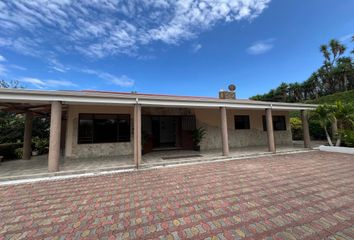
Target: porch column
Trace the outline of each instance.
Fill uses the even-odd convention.
[[[61,102],[57,101],[51,103],[51,111],[50,132],[50,136],[48,160],[48,171],[51,172],[55,172],[59,171],[60,149],[61,126],[62,110],[62,106]]]
[[[142,155],[142,148],[141,143],[142,139],[141,132],[141,105],[137,104],[135,105],[134,106],[134,164],[136,165],[137,169],[141,163]]]
[[[301,110],[302,125],[303,129],[304,146],[304,148],[311,148],[310,136],[309,129],[308,119],[308,115],[307,111],[303,110]]]
[[[31,150],[32,139],[32,135],[33,117],[33,113],[30,111],[26,111],[25,116],[25,126],[24,133],[23,148],[23,152],[22,159],[24,160],[28,160],[31,158],[31,154],[32,148]]]
[[[266,109],[266,122],[267,128],[268,146],[269,152],[275,153],[276,152],[275,143],[274,135],[273,124],[272,114],[272,110],[269,108],[270,109]]]
[[[228,137],[227,120],[227,116],[226,107],[222,107],[220,108],[221,120],[221,124],[222,142],[223,156],[229,156],[229,152]]]

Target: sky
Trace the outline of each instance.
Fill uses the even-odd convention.
[[[237,85],[236,93],[238,98],[247,98],[260,93],[264,93],[284,82],[301,82],[307,79],[321,64],[323,60],[318,47],[334,38],[353,48],[350,38],[354,33],[354,0],[179,0],[93,0],[89,1],[63,0],[0,0],[0,79],[9,80],[17,80],[28,89],[53,90],[95,90],[184,95],[217,97],[219,89],[226,89],[230,83]]]

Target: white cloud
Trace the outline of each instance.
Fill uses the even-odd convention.
[[[1,64],[0,65],[0,76],[5,76],[7,71],[6,67]]]
[[[354,35],[354,34],[348,34],[344,36],[342,36],[339,40],[342,42],[346,42],[351,40]]]
[[[116,76],[112,74],[95,70],[91,69],[82,69],[81,72],[92,75],[94,75],[106,81],[111,84],[117,85],[121,87],[130,87],[134,85],[134,80],[133,80],[126,76],[127,75]]]
[[[253,19],[263,12],[271,0],[141,0],[103,0],[83,1],[61,0],[18,0],[14,1],[0,0],[0,46],[4,46],[29,55],[37,55],[42,51],[63,52],[69,52],[76,51],[92,57],[103,57],[111,55],[125,54],[137,57],[140,48],[157,42],[162,42],[166,44],[178,44],[182,41],[191,39],[221,22],[228,22]],[[63,69],[54,65],[54,69],[59,71]]]
[[[0,54],[0,62],[2,62],[6,61],[6,58],[4,57]]]
[[[267,39],[269,40],[259,41],[250,46],[247,50],[248,53],[252,55],[258,55],[266,53],[271,50],[274,46],[274,39]]]
[[[21,82],[27,83],[37,88],[42,89],[57,87],[66,87],[64,88],[71,87],[76,87],[79,85],[72,83],[74,82],[63,80],[54,80],[50,79],[46,80],[42,80],[37,78],[27,77],[25,77],[20,79]]]
[[[200,44],[194,44],[192,47],[192,51],[195,53],[199,51],[202,47],[202,45]]]

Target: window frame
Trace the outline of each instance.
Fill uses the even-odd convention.
[[[86,144],[103,144],[116,143],[131,142],[131,115],[129,114],[125,114],[105,113],[79,113],[78,121],[77,140],[77,144],[81,145]],[[106,118],[109,119],[114,119],[115,121],[116,136],[115,137],[116,140],[112,141],[102,141],[96,142],[95,139],[95,120],[103,120],[103,118],[95,118],[95,116],[112,116],[112,118]],[[92,126],[91,132],[92,136],[91,137],[91,141],[89,142],[83,142],[80,138],[80,124],[81,120],[91,120],[91,128]],[[119,132],[120,132],[119,128],[120,126],[119,121],[121,120],[123,119],[127,120],[128,126],[128,134],[126,138],[120,136]],[[90,116],[91,114],[91,119],[83,119],[83,115]]]
[[[234,115],[234,124],[235,130],[250,130],[251,128],[250,119],[250,115]],[[239,128],[237,125],[237,123],[236,119],[239,118],[244,118],[242,119],[246,118],[247,119],[246,123],[245,128],[241,127],[243,128]]]

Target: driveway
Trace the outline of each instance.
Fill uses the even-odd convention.
[[[115,174],[50,181],[0,187],[0,239],[43,239],[47,238],[68,239],[78,238],[105,239],[282,239],[354,239],[354,157],[350,155],[315,152],[271,156],[244,160],[208,163]]]

